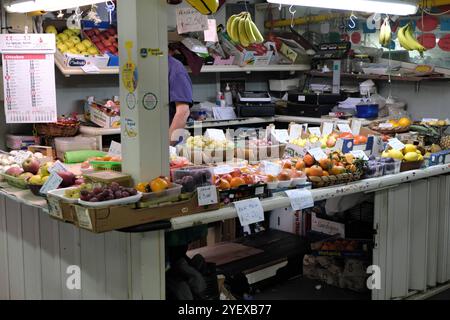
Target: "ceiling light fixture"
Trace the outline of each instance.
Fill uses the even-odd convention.
[[[287,5],[306,6],[311,7],[353,11],[364,12],[372,12],[404,16],[405,15],[411,15],[416,13],[418,9],[418,4],[416,0],[267,0],[267,2],[276,4]]]
[[[8,3],[4,6],[8,12],[19,13],[23,13],[39,11],[47,11],[47,12],[63,10],[73,8],[95,4],[105,2],[105,0],[13,0]]]

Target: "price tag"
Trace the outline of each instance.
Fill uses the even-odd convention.
[[[267,175],[277,176],[281,171],[281,167],[279,164],[268,161],[262,161],[263,172]]]
[[[92,230],[93,228],[91,219],[89,214],[89,210],[86,208],[79,206],[75,206],[75,209],[78,221],[78,226],[85,229]]]
[[[218,202],[217,191],[216,186],[213,185],[209,186],[201,187],[197,188],[198,198],[198,202],[199,206],[204,206],[208,205],[217,204]]]
[[[234,169],[231,166],[227,165],[221,165],[223,166],[218,166],[214,168],[214,174],[219,175],[229,174],[229,173],[233,172]]]
[[[65,172],[69,170],[67,169],[59,160],[55,162],[53,166],[48,169],[49,173],[53,173],[54,172],[56,173],[61,172]]]
[[[355,158],[365,160],[369,160],[368,156],[366,154],[363,150],[355,150],[350,152]]]
[[[14,158],[14,162],[17,164],[22,165],[24,161],[31,157],[30,153],[28,153],[24,151],[19,151],[17,155]]]
[[[59,187],[63,180],[56,172],[53,172],[45,183],[40,190],[40,193],[45,194],[46,194],[50,191],[57,189]]]
[[[114,141],[112,141],[109,149],[108,154],[109,156],[120,157],[121,157],[121,144]]]
[[[333,132],[334,128],[334,124],[331,122],[327,122],[323,123],[323,128],[322,132],[323,136],[328,136]]]
[[[241,224],[241,226],[247,226],[251,224],[259,222],[264,221],[264,210],[262,206],[261,201],[257,198],[250,199],[234,202],[234,205],[237,211],[238,216]]]
[[[379,126],[379,128],[386,129],[388,129],[393,128],[393,124],[389,123],[380,123]]]
[[[327,158],[327,156],[321,148],[313,148],[315,149],[311,149],[307,152],[315,158],[315,160],[319,161]]]
[[[204,38],[205,42],[218,42],[217,28],[217,24],[216,19],[208,19],[208,30],[205,30],[204,33]]]
[[[80,68],[86,73],[91,74],[98,74],[100,73],[100,69],[95,65],[90,63],[86,63],[85,65]]]
[[[56,217],[60,219],[63,219],[62,209],[60,205],[59,200],[53,197],[49,197],[47,198],[48,202],[48,205],[49,215]]]
[[[273,134],[277,141],[282,143],[286,143],[288,142],[290,137],[287,129],[277,129],[273,131]]]
[[[310,208],[314,206],[314,200],[311,191],[310,191],[306,189],[292,189],[294,190],[289,190],[285,191],[289,198],[291,203],[292,208],[296,211],[305,209]]]
[[[396,150],[400,150],[400,151],[404,149],[405,147],[405,146],[401,141],[396,138],[391,138],[393,139],[389,139],[388,144],[390,146],[394,149]]]
[[[360,133],[360,131],[362,126],[362,122],[359,120],[353,120],[352,122],[352,126],[351,131],[353,134],[354,135],[359,135]]]
[[[299,95],[298,98],[298,102],[305,102],[306,100],[306,96],[302,95]]]
[[[180,34],[192,32],[196,32],[208,30],[208,16],[202,14],[194,8],[190,7],[186,7],[184,8],[178,8],[176,11],[177,30],[179,35]]]
[[[352,133],[352,130],[348,124],[342,123],[338,123],[337,125],[339,129],[342,133]]]
[[[169,153],[171,157],[173,157],[177,156],[177,149],[175,147],[171,146],[169,146]]]
[[[212,140],[217,141],[225,141],[226,139],[226,137],[224,131],[217,129],[207,129],[205,136],[206,137]]]
[[[432,122],[436,122],[440,120],[439,119],[429,118],[423,118],[422,121],[424,123]]]
[[[287,144],[285,151],[285,155],[286,154],[292,157],[303,157],[308,153],[306,148],[298,146],[298,145],[291,144]]]
[[[303,126],[298,124],[291,124],[289,128],[289,140],[291,141],[295,139],[299,139],[301,137],[303,130]]]
[[[307,130],[309,130],[310,134],[314,135],[318,137],[321,137],[322,135],[321,131],[319,127],[311,127]]]

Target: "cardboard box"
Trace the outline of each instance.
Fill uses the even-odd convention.
[[[84,55],[67,53],[63,53],[58,50],[56,50],[55,58],[63,63],[65,67],[72,68],[78,68],[87,65],[91,64],[96,66],[99,68],[104,68],[108,67],[108,65],[110,58],[107,54],[93,55]]]
[[[198,201],[197,196],[195,193],[192,198],[188,200],[170,204],[165,204],[148,208],[138,208],[134,205],[112,207],[108,208],[90,209],[77,205],[72,205],[76,218],[74,224],[81,228],[97,233],[101,233],[140,225],[160,221],[168,220],[175,217],[183,216],[207,211],[216,210],[220,208],[219,204],[201,207],[198,206]]]
[[[53,149],[52,147],[44,146],[33,145],[28,147],[28,151],[35,153],[39,152],[43,154],[46,157],[54,158]]]
[[[89,105],[90,114],[89,117],[90,121],[96,124],[101,127],[106,128],[120,128],[120,115],[112,115],[107,112],[102,106],[97,103],[94,102]]]
[[[47,198],[48,210],[49,216],[57,220],[69,223],[75,223],[76,219],[76,214],[73,205],[53,196],[49,194]]]

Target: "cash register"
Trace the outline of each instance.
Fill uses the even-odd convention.
[[[244,91],[246,92],[238,92],[237,115],[239,117],[270,117],[275,115],[275,105],[272,101],[271,95],[267,92]]]

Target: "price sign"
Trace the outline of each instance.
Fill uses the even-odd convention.
[[[204,206],[208,205],[217,204],[218,202],[217,191],[216,186],[213,185],[209,186],[201,187],[197,188],[198,198],[198,202],[199,206]]]
[[[267,175],[277,176],[281,171],[281,166],[278,164],[268,161],[262,161],[263,172]]]
[[[291,124],[289,128],[289,140],[291,141],[295,139],[299,139],[301,137],[303,129],[303,126],[298,124]]]
[[[78,221],[78,226],[85,229],[92,230],[93,228],[91,219],[89,214],[89,210],[86,208],[79,206],[75,206],[75,209]]]
[[[229,174],[229,173],[233,172],[234,169],[231,166],[227,165],[223,165],[214,168],[214,174],[219,175]]]
[[[352,133],[352,130],[348,124],[342,123],[338,123],[337,125],[340,131],[344,133]]]
[[[238,216],[241,224],[241,226],[247,226],[251,224],[259,222],[264,221],[264,210],[262,206],[261,201],[257,198],[250,199],[234,202],[234,205],[237,211]]]
[[[289,198],[291,203],[292,208],[296,211],[305,209],[310,208],[314,206],[314,200],[312,194],[309,190],[305,189],[292,189],[294,190],[289,190],[285,191]]]
[[[423,118],[422,121],[424,123],[435,122],[439,121],[439,119],[429,118]]]
[[[396,150],[400,150],[400,151],[404,149],[405,147],[405,146],[401,141],[396,138],[391,138],[393,139],[389,139],[388,144],[390,146],[394,149]]]
[[[121,157],[121,144],[114,141],[112,141],[109,149],[108,154],[110,156],[117,157]]]
[[[318,127],[311,127],[308,129],[311,134],[317,136],[317,137],[321,137],[322,134],[320,128]]]
[[[46,194],[50,191],[57,189],[59,187],[63,180],[56,172],[53,172],[45,183],[40,190],[40,193],[45,194]]]
[[[212,140],[217,141],[224,141],[227,139],[223,130],[215,129],[207,129],[207,130],[204,136]]]
[[[334,128],[334,124],[331,122],[325,122],[323,125],[323,131],[322,129],[323,136],[328,136],[332,133]]]
[[[322,160],[327,158],[327,156],[321,148],[313,148],[315,149],[311,149],[307,152],[311,155],[318,161]]]
[[[175,147],[171,146],[169,146],[169,153],[172,158],[173,155],[173,157],[177,156],[177,149]]]
[[[363,150],[355,150],[350,152],[355,158],[365,160],[369,160],[368,156],[366,154]]]
[[[63,172],[69,171],[68,170],[59,160],[55,162],[53,166],[48,169],[49,172],[51,173],[56,172],[54,173]]]
[[[59,219],[63,219],[62,209],[59,203],[59,200],[53,197],[49,197],[47,198],[48,202],[48,205],[49,215],[59,218]]]
[[[31,157],[31,154],[24,151],[19,151],[17,155],[14,158],[14,162],[17,164],[23,165],[21,164],[26,160]]]
[[[380,123],[379,125],[379,129],[380,128],[386,129],[393,128],[393,124],[389,123]]]
[[[209,27],[208,22],[208,16],[202,14],[194,8],[190,7],[183,8],[177,8],[176,13],[177,28],[178,34],[181,34],[191,32],[196,32],[208,30]]]
[[[290,138],[288,131],[289,130],[283,129],[277,129],[273,131],[273,134],[275,138],[278,142],[285,143],[287,143]]]
[[[362,122],[359,120],[353,120],[352,122],[352,126],[351,131],[353,134],[354,135],[359,135],[360,133],[360,131],[362,126]]]

